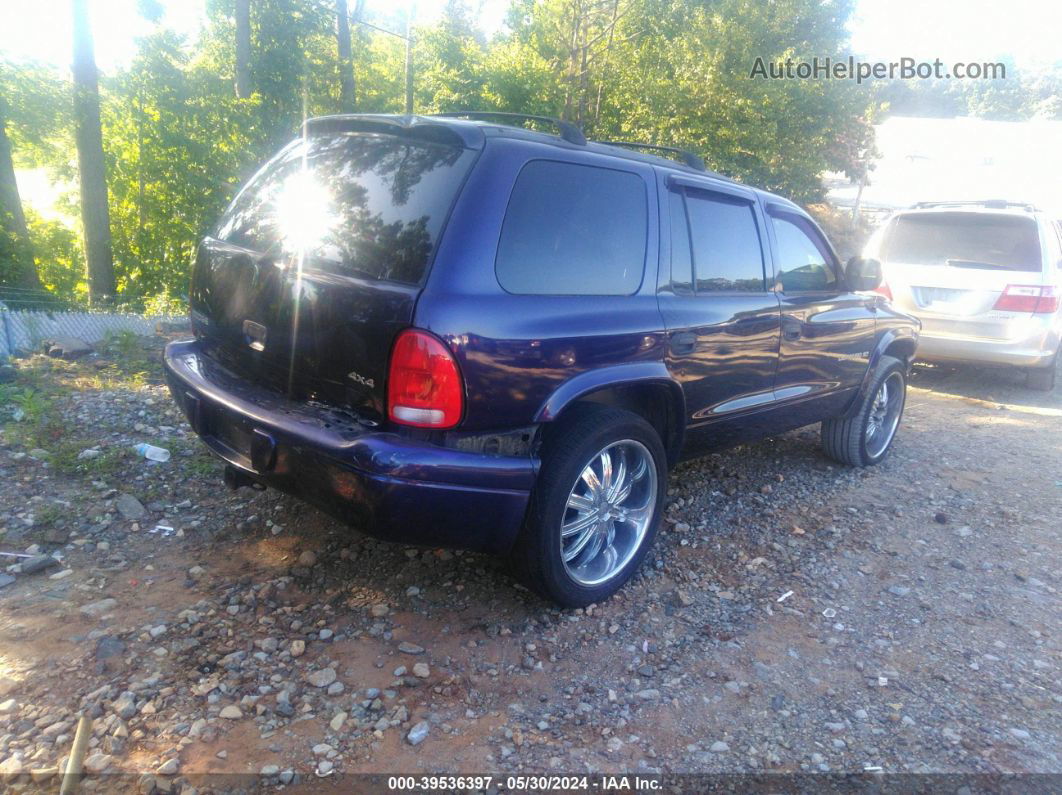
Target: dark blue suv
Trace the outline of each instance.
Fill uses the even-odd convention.
[[[409,543],[472,548],[509,556],[530,587],[563,605],[580,606],[607,598],[633,574],[651,547],[661,519],[669,467],[687,456],[821,421],[824,452],[847,465],[873,465],[886,456],[900,420],[918,325],[872,292],[881,279],[878,262],[853,258],[844,269],[816,224],[794,203],[713,174],[687,152],[677,162],[640,145],[587,142],[576,127],[550,119],[558,135],[509,124],[498,113],[451,117],[353,115],[315,119],[243,188],[197,253],[191,287],[192,341],[169,344],[164,360],[172,394],[208,447],[225,461],[228,485],[270,486],[295,494],[381,537]]]

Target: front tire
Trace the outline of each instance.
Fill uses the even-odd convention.
[[[821,432],[823,450],[830,458],[851,466],[868,466],[878,464],[886,458],[892,446],[905,404],[907,380],[906,375],[907,369],[903,362],[891,356],[882,356],[874,371],[869,388],[852,416],[823,420]]]
[[[527,520],[510,557],[519,576],[532,590],[564,607],[581,607],[608,599],[635,573],[653,544],[663,511],[667,476],[665,451],[656,430],[638,415],[618,409],[590,405],[577,407],[555,427],[548,429],[542,452],[542,469],[534,491]]]

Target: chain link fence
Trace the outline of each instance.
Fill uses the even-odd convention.
[[[47,294],[37,295],[24,290],[13,295],[5,287],[0,298],[0,361],[8,357],[39,351],[44,341],[65,337],[78,339],[90,344],[101,343],[110,333],[131,332],[141,336],[154,334],[159,323],[184,323],[187,319],[182,316],[147,316],[131,313],[103,312],[90,312],[46,298]]]

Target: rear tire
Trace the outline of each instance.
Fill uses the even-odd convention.
[[[1027,386],[1031,389],[1042,391],[1050,391],[1054,389],[1056,381],[1057,367],[1060,353],[1056,351],[1048,367],[1042,368],[1030,368],[1027,372]]]
[[[666,454],[656,429],[638,415],[618,409],[591,405],[575,407],[553,427],[548,428],[542,452],[542,468],[532,496],[528,517],[509,558],[518,576],[530,589],[566,608],[581,607],[608,599],[635,573],[653,544],[662,516],[667,481]]]
[[[905,363],[891,356],[882,356],[876,367],[866,394],[853,414],[847,417],[831,418],[822,422],[821,434],[823,450],[830,458],[850,466],[870,466],[881,462],[887,457],[899,426],[905,403],[907,380]]]

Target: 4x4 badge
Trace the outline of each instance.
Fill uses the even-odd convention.
[[[374,379],[367,378],[352,370],[347,376],[350,379],[357,383],[370,388],[374,388]]]

